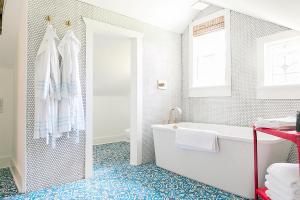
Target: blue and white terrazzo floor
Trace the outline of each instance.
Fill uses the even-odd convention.
[[[11,173],[9,169],[10,168],[4,168],[0,169],[0,199],[4,197],[13,195],[17,194],[17,188],[13,180],[12,174]]]
[[[27,200],[31,199],[38,200],[75,200],[79,199],[88,200],[157,200],[219,200],[244,200],[242,198],[201,183],[189,179],[160,168],[153,163],[146,164],[138,166],[133,166],[129,165],[129,144],[124,141],[119,143],[107,144],[94,146],[94,174],[93,178],[46,189],[44,189],[34,192],[3,198],[13,200]],[[10,187],[14,184],[10,175],[6,186],[4,183],[4,188]],[[15,189],[10,193],[7,191],[9,195],[16,193]],[[0,196],[3,186],[1,181],[0,190]]]

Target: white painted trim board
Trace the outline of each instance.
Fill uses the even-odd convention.
[[[104,33],[112,34],[126,37],[132,39],[132,55],[131,78],[131,106],[130,127],[131,131],[130,144],[130,164],[134,165],[138,165],[142,163],[142,50],[143,34],[138,32],[127,29],[98,21],[83,17],[83,19],[86,25],[86,129],[85,172],[85,178],[89,178],[92,176],[93,164],[93,160],[92,156],[93,152],[93,100],[94,96],[93,91],[93,55],[94,35]]]

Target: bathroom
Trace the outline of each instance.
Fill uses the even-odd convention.
[[[255,199],[255,187],[263,187],[274,163],[288,163],[293,166],[299,161],[297,145],[262,133],[266,129],[259,129],[258,123],[268,119],[292,119],[292,128],[297,123],[293,120],[300,108],[299,82],[300,72],[300,41],[299,2],[293,0],[288,4],[284,1],[257,0],[249,1],[208,0],[204,1],[192,0],[137,1],[103,0],[30,0],[21,2],[16,0],[0,0],[1,11],[0,64],[0,198],[9,199]],[[37,110],[36,93],[37,62],[44,36],[50,26],[56,33],[59,44],[71,32],[78,49],[78,71],[77,75],[84,116],[84,127],[70,133],[48,138],[36,138],[35,130]],[[207,142],[196,134],[194,141],[181,140],[190,144],[207,146],[212,142],[215,147],[214,152],[206,152],[201,149],[187,149],[177,144],[177,134],[186,129],[193,130],[188,133],[203,131],[215,137]],[[287,195],[282,198],[267,196],[262,199],[298,199],[300,191],[296,187],[297,196]],[[57,58],[60,70],[64,69],[64,59],[62,55]],[[252,127],[257,124],[258,138],[255,143]],[[283,67],[274,70],[272,61]],[[258,182],[256,185],[255,164],[257,164]],[[252,154],[258,145],[258,158]],[[271,53],[272,49],[278,54],[277,58]],[[300,137],[295,133],[291,138]],[[256,188],[261,194],[267,193]],[[209,67],[201,68],[201,64]]]

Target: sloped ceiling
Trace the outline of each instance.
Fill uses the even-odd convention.
[[[248,15],[266,20],[286,27],[296,30],[300,31],[300,0],[203,0],[206,2],[222,7],[237,11]]]
[[[147,23],[157,26],[165,30],[168,30],[173,32],[182,33],[192,19],[196,17],[199,12],[198,10],[192,9],[191,5],[198,0],[80,0],[102,8],[116,12],[121,14],[138,20]]]
[[[6,0],[5,7],[3,11],[3,16],[2,33],[0,36],[0,67],[10,68],[15,66],[16,64],[17,46],[18,39],[19,23],[21,5],[20,0]]]
[[[192,9],[191,6],[196,0],[79,0],[81,1],[95,5],[136,19],[162,28],[173,32],[182,33],[188,25],[199,13],[199,11]],[[259,18],[293,29],[300,31],[300,0],[219,0],[202,0],[208,3],[240,12],[252,16]],[[19,12],[21,5],[20,0],[6,0],[3,19],[3,33],[0,37],[0,67],[12,67],[16,65],[17,40],[18,36],[20,12]]]
[[[168,30],[179,33],[182,33],[188,25],[197,15],[198,11],[191,8],[191,5],[198,0],[122,0],[80,0],[118,13],[119,13],[136,19],[162,28]],[[203,0],[203,1],[217,6],[231,9],[248,15],[266,20],[296,30],[300,30],[300,0]]]

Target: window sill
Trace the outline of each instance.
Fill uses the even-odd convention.
[[[218,97],[231,96],[231,86],[218,86],[214,87],[200,87],[190,88],[189,91],[189,97]]]
[[[300,99],[300,85],[289,85],[285,86],[262,86],[257,89],[257,99]]]

